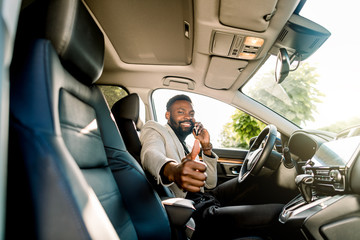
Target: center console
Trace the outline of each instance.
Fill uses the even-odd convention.
[[[360,200],[359,195],[346,194],[344,195],[339,195],[315,197],[312,202],[308,203],[300,196],[294,199],[285,206],[279,217],[279,221],[285,226],[289,239],[358,239],[360,232],[359,225],[360,227],[360,209],[359,204]]]
[[[314,214],[324,209],[342,197],[341,195],[331,196],[316,197],[311,203],[307,203],[301,195],[300,195],[285,205],[281,214],[279,217],[279,221],[284,224],[288,224],[296,226],[301,226],[305,220],[305,219]]]
[[[322,144],[318,149],[310,161],[303,168],[304,173],[297,176],[295,180],[301,194],[284,206],[283,210],[279,217],[279,221],[283,224],[291,239],[357,239],[360,235],[360,198],[358,193],[354,189],[353,179],[351,178],[350,173],[355,174],[350,170],[360,168],[354,165],[360,157],[360,146],[359,148],[360,137],[356,137],[332,141]]]
[[[332,194],[341,193],[345,191],[347,186],[346,182],[347,168],[344,166],[319,166],[315,167],[307,166],[305,172],[307,174],[313,176],[315,189],[319,192],[323,192],[328,194]]]

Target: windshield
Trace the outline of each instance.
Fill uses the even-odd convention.
[[[276,62],[276,56],[270,57],[259,72],[249,81],[241,91],[288,119],[302,128],[309,128],[337,132],[360,123],[360,109],[358,105],[360,98],[360,73],[359,60],[360,54],[359,41],[360,33],[357,29],[358,17],[358,2],[351,0],[343,0],[340,5],[338,1],[316,0],[307,1],[299,14],[323,26],[331,32],[330,38],[311,56],[302,62],[298,69],[289,73],[288,77],[280,84],[275,84],[274,73]]]

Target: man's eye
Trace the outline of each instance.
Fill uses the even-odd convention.
[[[178,111],[178,114],[184,114],[184,112],[182,111]]]

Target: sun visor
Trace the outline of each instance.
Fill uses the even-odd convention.
[[[275,13],[276,9],[277,0],[221,0],[220,7],[219,19],[222,24],[233,27],[243,29],[259,32],[266,31],[272,17]]]
[[[248,62],[247,61],[230,59],[228,58],[216,57],[212,57],[207,73],[205,81],[205,85],[210,88],[217,89],[229,89],[234,83],[240,75],[243,69],[247,66]]]
[[[106,33],[114,48],[123,62],[131,64],[177,65],[189,65],[192,61],[193,39],[194,26],[193,25],[193,5],[192,0],[175,0],[167,1],[159,0],[145,1],[141,0],[119,1],[104,1],[86,0],[90,8],[94,13],[100,24]]]

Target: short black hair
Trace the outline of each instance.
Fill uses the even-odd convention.
[[[166,105],[166,110],[169,111],[170,111],[171,106],[175,103],[174,102],[181,100],[184,100],[189,102],[192,103],[191,99],[187,95],[181,94],[179,95],[177,95],[169,99],[169,100]]]

